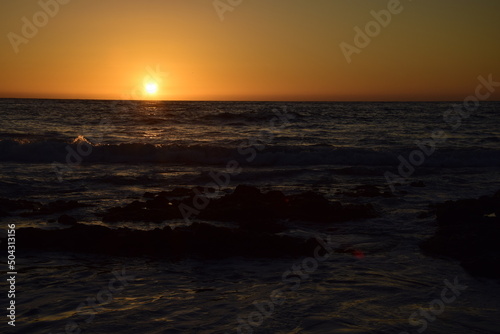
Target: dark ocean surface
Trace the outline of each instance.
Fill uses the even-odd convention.
[[[500,102],[482,102],[477,110],[455,109],[456,102],[400,103],[182,102],[0,99],[0,198],[48,203],[61,200],[93,205],[66,212],[81,223],[143,230],[189,225],[183,218],[158,223],[127,221],[112,224],[102,221],[102,211],[143,199],[144,193],[219,184],[213,198],[218,198],[242,184],[258,187],[263,191],[278,190],[291,195],[307,191],[321,193],[325,198],[346,203],[371,203],[379,214],[377,218],[320,224],[297,224],[283,234],[305,238],[317,235],[361,251],[363,257],[340,252],[320,264],[291,289],[283,275],[302,257],[268,258],[246,258],[230,255],[221,259],[186,258],[176,261],[140,256],[122,257],[99,254],[56,252],[17,249],[16,333],[63,333],[74,324],[85,333],[404,333],[417,333],[426,326],[425,333],[500,333],[497,317],[500,305],[500,282],[468,275],[456,260],[425,256],[417,245],[436,231],[435,215],[427,214],[431,203],[490,195],[500,190]],[[4,235],[8,226],[60,229],[57,220],[61,213],[28,216],[17,214],[1,217]],[[136,277],[94,311],[80,305],[99,294],[116,275],[116,271]],[[467,287],[437,315],[425,313],[445,288],[456,280]],[[395,196],[362,197],[349,196],[345,193],[363,185],[374,185]],[[267,309],[258,302],[269,300],[273,291],[282,287],[283,302]],[[229,162],[235,162],[242,168],[238,174],[225,174]]]

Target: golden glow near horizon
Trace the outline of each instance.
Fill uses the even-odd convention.
[[[500,44],[496,42],[500,28],[500,0],[413,0],[340,0],[336,1],[324,0],[258,0],[238,2],[223,0],[144,0],[92,0],[80,1],[58,0],[26,0],[0,2],[0,34],[4,36],[0,43],[0,97],[80,98],[119,99],[129,98],[189,100],[461,100],[473,92],[478,75],[491,75],[500,82]],[[159,69],[168,77],[168,82],[160,82],[147,69]],[[500,91],[490,99],[500,100]]]

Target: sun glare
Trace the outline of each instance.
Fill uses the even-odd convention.
[[[145,85],[145,89],[146,93],[150,94],[151,95],[157,93],[158,89],[158,85],[155,83],[148,83]]]

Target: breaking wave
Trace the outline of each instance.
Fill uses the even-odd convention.
[[[323,165],[366,166],[393,166],[401,163],[401,157],[408,160],[415,147],[409,147],[404,149],[392,150],[339,147],[323,145],[310,146],[306,145],[285,146],[271,145],[236,147],[207,144],[186,145],[170,144],[158,145],[139,143],[131,143],[94,145],[83,137],[79,137],[70,143],[59,141],[44,141],[32,142],[25,140],[0,140],[0,161],[5,162],[44,163],[60,162],[83,163],[161,163],[207,165],[224,165],[233,159],[245,165],[250,164],[260,166],[300,166]],[[471,148],[469,149],[438,149],[429,157],[425,156],[424,166],[435,167],[487,167],[500,166],[500,150]]]

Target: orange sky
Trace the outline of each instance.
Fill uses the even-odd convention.
[[[109,99],[148,98],[183,100],[461,100],[474,93],[478,76],[491,74],[500,82],[500,45],[498,37],[500,30],[500,0],[402,0],[397,8],[399,12],[391,14],[391,21],[374,34],[369,44],[351,55],[351,64],[347,61],[340,45],[344,42],[356,48],[354,26],[364,29],[366,24],[374,20],[371,11],[386,10],[394,0],[246,0],[224,12],[217,12],[213,0],[57,0],[40,0],[51,13],[45,14],[39,0],[18,0],[0,2],[0,33],[4,36],[0,43],[0,97],[83,98]],[[159,87],[156,95],[147,95],[143,88],[145,81],[156,81]],[[39,25],[36,32],[25,27],[26,23]],[[491,98],[500,101],[500,88]],[[217,0],[221,6],[228,6],[229,0]],[[154,80],[151,71],[160,72]]]

